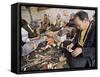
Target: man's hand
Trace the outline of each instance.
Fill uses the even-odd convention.
[[[69,44],[67,47],[68,49],[73,47],[74,46],[73,43]]]
[[[75,57],[81,54],[82,52],[82,48],[77,47],[72,53],[71,53],[73,57]]]

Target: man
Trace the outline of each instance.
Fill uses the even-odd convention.
[[[95,50],[96,46],[95,38],[96,40],[95,28],[94,23],[93,25],[90,21],[89,23],[89,18],[87,13],[83,11],[80,11],[76,13],[75,16],[75,20],[74,18],[75,24],[76,24],[78,29],[79,29],[79,31],[76,36],[73,42],[74,43],[72,43],[66,47],[72,48],[73,50],[71,53],[72,56],[70,60],[70,67],[72,68],[85,67],[83,68],[87,67],[85,68],[90,67],[95,67],[96,63],[95,65],[95,58],[96,60],[95,55],[96,57],[95,53],[96,51],[95,52],[96,48]]]
[[[50,25],[50,19],[49,19],[47,14],[44,14],[44,18],[42,23],[41,26],[41,31],[44,32],[45,32]]]
[[[36,32],[33,31],[29,25],[26,20],[22,19],[21,22],[21,33],[22,39],[21,40],[22,52],[22,56],[28,55],[29,53],[33,51],[33,47],[35,47],[33,43],[31,42],[31,38],[36,37],[37,36]]]
[[[70,27],[75,27],[76,28],[74,21],[74,14],[73,12],[70,16],[70,19],[67,25]]]
[[[62,24],[61,15],[59,14],[57,14],[57,17],[54,23],[56,30],[60,30],[62,26]]]
[[[23,35],[25,31],[28,33],[28,38],[32,38],[37,36],[37,34],[36,30],[33,30],[30,26],[25,19],[22,19],[21,21],[22,33]],[[24,31],[24,32],[23,33],[23,31]]]
[[[28,24],[26,20],[22,19],[21,22],[21,29],[22,41],[22,45],[25,43],[31,41],[29,40],[28,31],[26,29],[27,24]]]
[[[69,13],[66,9],[65,11],[64,9],[62,18],[63,22],[66,22],[68,24],[70,18]]]

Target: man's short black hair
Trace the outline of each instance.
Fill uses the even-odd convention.
[[[82,22],[85,18],[89,19],[88,14],[89,13],[82,11],[80,11],[76,13],[75,16],[75,17],[79,17],[79,18]]]
[[[27,21],[25,19],[21,19],[21,27],[26,26],[28,25]]]

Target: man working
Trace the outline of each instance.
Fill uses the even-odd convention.
[[[41,24],[41,32],[45,32],[46,31],[49,26],[50,28],[50,20],[47,14],[44,14],[44,18],[42,23]]]
[[[74,20],[76,25],[79,30],[79,31],[76,36],[74,40],[71,44],[66,47],[68,48],[72,48],[73,50],[71,53],[72,56],[70,60],[70,67],[72,68],[85,67],[83,68],[91,67],[95,67],[96,65],[95,61],[96,57],[95,59],[96,53],[95,55],[96,49],[95,51],[96,47],[96,41],[95,43],[96,39],[95,40],[96,36],[95,31],[95,26],[90,21],[89,23],[89,18],[87,13],[83,11],[80,11],[75,14],[75,18]]]
[[[60,30],[62,26],[62,24],[61,15],[59,14],[57,14],[57,17],[54,23],[56,30]]]

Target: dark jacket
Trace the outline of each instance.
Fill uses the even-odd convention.
[[[33,33],[28,26],[23,26],[23,27],[28,33],[28,37],[31,38],[38,36],[37,35],[37,33],[35,29]]]
[[[87,47],[95,47],[96,46],[96,42],[95,41],[96,41],[96,31],[95,30],[96,29],[94,24],[90,22],[90,24],[88,28],[89,29],[89,32],[87,32],[88,30],[86,31],[85,36],[87,35],[87,37],[84,44],[84,46],[82,48],[87,48]],[[74,47],[75,48],[75,47],[81,47],[78,43],[80,39],[80,33],[82,32],[79,30],[77,31],[77,34],[73,42],[74,44],[76,46]],[[89,28],[90,27],[90,29]],[[85,39],[85,37],[84,38]],[[94,44],[95,43],[95,44]]]
[[[81,67],[81,65],[83,65],[82,67],[85,67],[86,64],[87,64],[88,61],[88,65],[89,67],[94,67],[95,66],[96,53],[95,53],[96,52],[96,39],[97,37],[96,37],[96,31],[95,30],[96,29],[96,26],[91,21],[89,26],[88,29],[89,29],[89,32],[88,33],[86,32],[87,33],[87,37],[84,44],[83,47],[78,44],[79,41],[80,39],[80,34],[81,33],[80,30],[78,31],[76,36],[73,42],[74,43],[74,46],[73,49],[75,49],[76,47],[81,47],[82,48],[82,54],[81,53],[82,57],[79,58],[74,58],[74,59],[72,59],[72,65],[74,63],[75,66],[74,67],[76,66],[77,67],[77,65]],[[80,58],[82,58],[84,61],[81,60]],[[75,61],[78,61],[78,62],[76,62],[76,64],[75,64]],[[79,65],[77,63],[80,63]],[[90,29],[89,28],[90,27]],[[81,62],[83,62],[81,63]],[[86,34],[85,34],[86,35]],[[79,61],[78,61],[79,60]],[[85,64],[84,63],[85,63]],[[84,64],[84,65],[83,65]]]

